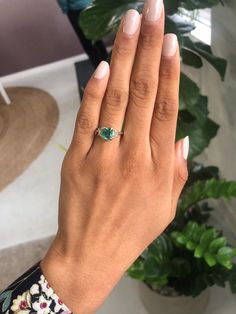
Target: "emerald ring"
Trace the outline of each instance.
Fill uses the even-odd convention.
[[[110,141],[124,134],[122,131],[119,131],[113,128],[109,127],[98,127],[95,131],[95,135],[96,135],[100,136],[103,140],[108,141]]]

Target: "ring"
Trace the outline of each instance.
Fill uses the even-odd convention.
[[[101,137],[102,139],[106,141],[110,141],[124,134],[124,132],[116,130],[116,129],[109,127],[98,127],[95,131],[95,135],[97,135]]]

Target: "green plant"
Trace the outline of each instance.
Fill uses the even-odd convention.
[[[196,296],[209,286],[216,285],[224,287],[226,282],[229,282],[232,292],[236,292],[236,265],[232,262],[236,254],[236,250],[228,244],[226,238],[222,236],[222,232],[211,226],[208,221],[213,209],[206,200],[222,198],[229,199],[236,197],[236,182],[228,182],[219,178],[219,168],[212,166],[206,167],[193,160],[209,146],[210,142],[218,133],[219,125],[209,117],[207,96],[202,95],[197,84],[186,75],[181,72],[180,93],[180,103],[177,132],[177,140],[189,134],[191,145],[189,163],[189,179],[181,196],[178,204],[176,218],[160,237],[155,240],[141,255],[128,270],[128,274],[133,278],[143,281],[152,289],[166,294],[175,293]],[[219,0],[165,0],[166,17],[165,32],[174,32],[178,36],[183,64],[199,69],[203,66],[203,60],[211,64],[223,80],[226,72],[226,61],[214,55],[210,46],[191,38],[190,33],[194,28],[193,23],[187,23],[174,15],[181,9],[193,10],[212,7],[219,4],[224,4]],[[80,23],[87,37],[95,41],[112,32],[116,32],[121,18],[127,9],[134,8],[141,11],[145,0],[94,0],[91,6],[82,13]]]

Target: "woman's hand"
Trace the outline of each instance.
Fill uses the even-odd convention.
[[[107,63],[102,62],[87,85],[77,119],[73,139],[63,162],[59,208],[59,230],[53,243],[42,263],[42,268],[49,282],[62,299],[74,313],[88,314],[93,313],[99,307],[126,270],[150,243],[161,234],[175,216],[176,205],[182,189],[187,179],[187,169],[186,162],[188,151],[188,138],[175,144],[176,126],[178,110],[178,98],[180,67],[179,51],[176,36],[171,34],[164,36],[164,10],[161,0],[149,0],[145,5],[142,19],[136,10],[128,11],[121,24],[114,46],[110,71]],[[98,136],[93,137],[96,126],[105,126],[124,131],[124,135],[111,141],[105,141]]]

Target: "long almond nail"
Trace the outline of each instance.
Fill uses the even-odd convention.
[[[164,38],[163,47],[162,52],[163,56],[170,57],[174,56],[176,52],[178,43],[177,36],[174,34],[166,34]]]
[[[138,12],[138,11],[131,9],[132,10],[128,10],[125,16],[123,26],[123,32],[127,34],[128,35],[134,35],[138,29],[140,22],[140,16]]]
[[[188,136],[184,138],[183,143],[183,157],[186,161],[188,159],[189,151],[189,136]]]
[[[146,20],[149,21],[154,22],[158,20],[161,17],[163,5],[163,0],[147,0],[144,7],[144,15]]]
[[[94,77],[97,79],[102,79],[108,74],[109,70],[109,65],[106,61],[102,61],[98,66],[94,74]]]

